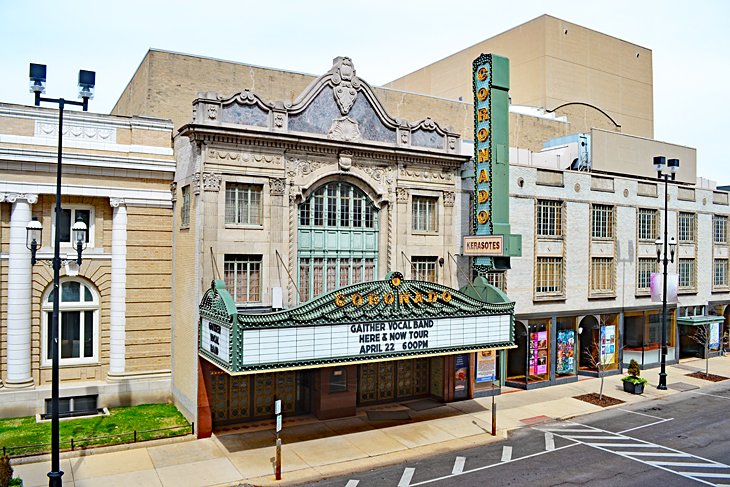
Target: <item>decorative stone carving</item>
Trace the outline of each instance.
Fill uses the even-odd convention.
[[[289,194],[290,205],[294,205],[301,196],[302,195],[301,190],[301,188],[297,186],[291,186]],[[293,231],[292,234],[294,233]]]
[[[275,112],[274,115],[274,126],[277,128],[282,128],[284,124],[284,113],[279,112]]]
[[[215,173],[203,173],[203,191],[213,191],[215,192],[220,190],[220,186],[222,181],[222,175]]]
[[[269,178],[270,191],[271,196],[282,196],[284,195],[286,179],[282,178]]]
[[[177,182],[170,183],[171,200],[173,203],[176,202],[177,196],[176,192],[177,190]]]
[[[195,172],[192,176],[191,186],[193,191],[193,194],[197,195],[200,194],[200,174],[199,172]]]
[[[447,207],[453,207],[455,202],[455,192],[445,191],[443,193],[443,198],[444,206]]]
[[[409,132],[404,130],[401,130],[400,133],[400,140],[402,145],[408,145],[409,143]]]
[[[453,175],[451,172],[432,170],[415,170],[407,168],[403,168],[401,171],[402,176],[412,179],[426,181],[453,181]]]
[[[126,201],[122,198],[110,198],[110,205],[112,208],[116,208],[120,206],[126,206]]]
[[[436,124],[434,120],[429,117],[427,117],[420,125],[423,129],[428,131],[432,131],[436,129]]]
[[[116,129],[103,126],[83,125],[77,125],[66,122],[63,128],[63,136],[67,138],[82,140],[88,140],[109,143],[116,143]],[[35,136],[46,137],[58,137],[58,124],[54,123],[36,122],[35,131]]]
[[[229,161],[252,162],[263,163],[275,165],[281,165],[282,159],[280,155],[264,154],[242,153],[238,152],[226,151],[214,149],[210,149],[208,152],[208,156],[209,160],[222,161]]]
[[[341,151],[339,158],[339,166],[342,171],[349,171],[352,165],[352,159],[353,153],[349,151]]]
[[[218,116],[218,108],[215,106],[208,106],[208,119],[211,120],[216,120]]]
[[[399,203],[407,203],[408,199],[408,190],[404,188],[396,188],[396,201]]]
[[[575,183],[574,188],[574,189],[576,193],[580,192],[581,187],[579,183]]]
[[[357,165],[358,168],[370,176],[374,180],[381,183],[385,183],[388,185],[393,185],[393,169],[389,167],[385,168],[381,167],[366,165]]]
[[[334,119],[328,133],[328,139],[352,142],[358,142],[362,140],[362,137],[359,129],[358,122],[348,117],[343,117],[338,119]]]
[[[448,140],[448,148],[450,152],[454,152],[456,149],[456,141],[457,139],[453,137],[449,137]]]
[[[37,203],[38,199],[38,195],[29,193],[0,193],[0,202],[5,202],[14,203],[20,199],[25,199],[29,204],[33,204]]]
[[[342,115],[347,115],[353,104],[357,96],[357,91],[360,87],[361,83],[357,77],[353,63],[349,57],[339,57],[335,59],[335,71],[332,77],[333,91],[334,97]]]
[[[298,175],[301,176],[305,176],[317,170],[328,163],[307,159],[305,160],[293,157],[287,160],[287,175],[292,178]]]

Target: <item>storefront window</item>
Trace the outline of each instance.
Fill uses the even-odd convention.
[[[561,317],[557,319],[556,354],[556,375],[560,377],[576,375],[576,317]]]
[[[632,358],[643,367],[655,365],[660,362],[661,352],[661,338],[662,318],[661,311],[657,310],[650,311],[626,313],[624,321],[625,329],[624,342],[623,363],[628,364]],[[666,340],[668,349],[667,357],[675,357],[675,310],[667,310],[667,320]]]
[[[549,337],[550,319],[543,320],[530,320],[529,325],[529,360],[528,364],[530,381],[548,380],[550,365],[549,360],[550,354],[549,345],[550,341]]]

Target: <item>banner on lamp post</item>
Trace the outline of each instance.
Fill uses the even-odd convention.
[[[651,300],[654,302],[663,302],[663,273],[651,273],[650,283],[651,295]],[[678,274],[669,273],[667,276],[667,295],[666,299],[667,303],[678,303]]]

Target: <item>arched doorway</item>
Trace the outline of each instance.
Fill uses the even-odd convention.
[[[595,349],[597,345],[599,337],[599,332],[598,321],[593,315],[589,315],[582,318],[579,325],[579,355],[578,362],[580,370],[597,372],[594,362],[589,358],[598,355],[599,351]]]
[[[299,301],[304,302],[324,293],[329,292],[347,285],[375,279],[378,274],[377,264],[378,250],[378,210],[374,204],[362,190],[348,182],[334,181],[325,184],[316,189],[298,208],[298,273]]]

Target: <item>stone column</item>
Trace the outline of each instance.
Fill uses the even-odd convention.
[[[28,387],[33,386],[33,379],[31,375],[31,317],[32,277],[31,254],[26,245],[26,227],[31,218],[31,205],[37,202],[38,196],[34,194],[6,194],[3,199],[12,203],[10,226],[10,233],[8,271],[7,334],[7,379],[5,383],[6,387]]]
[[[127,252],[127,214],[126,205],[124,199],[111,198],[110,203],[113,208],[112,233],[111,284],[110,309],[110,364],[109,375],[123,375],[125,371],[125,346],[126,324],[126,276],[127,264],[126,260]]]

